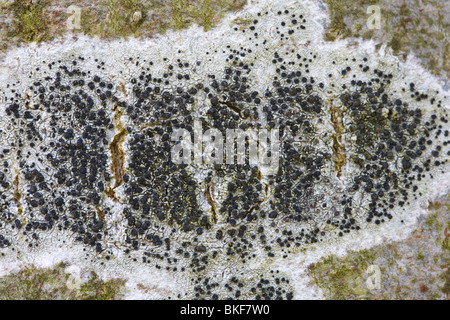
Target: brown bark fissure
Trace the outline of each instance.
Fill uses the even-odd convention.
[[[208,185],[205,191],[205,196],[209,205],[211,206],[212,216],[214,223],[217,223],[218,220],[217,215],[217,205],[212,196],[212,194],[214,191],[214,185]]]
[[[105,191],[104,192],[106,195],[108,197],[115,202],[120,203],[121,203],[118,198],[117,198],[114,190],[108,187],[107,187]]]
[[[219,103],[225,105],[232,110],[240,115],[240,114],[242,110],[241,108],[236,105],[233,104],[229,101],[219,101]]]
[[[14,202],[16,203],[18,211],[18,214],[21,215],[23,211],[22,205],[21,201],[22,195],[20,191],[20,185],[19,174],[16,174],[16,175],[13,182],[14,184]]]
[[[345,147],[343,143],[343,139],[344,127],[342,118],[343,118],[342,110],[334,105],[333,101],[331,100],[329,112],[330,110],[331,122],[334,130],[333,139],[333,155],[337,177],[341,177],[342,173],[342,167],[346,165],[347,161],[346,156],[346,152]]]
[[[105,212],[102,210],[101,210],[99,206],[96,206],[95,208],[97,212],[97,216],[99,220],[105,223],[106,222],[105,217]]]
[[[125,172],[124,163],[125,165],[125,153],[122,146],[128,132],[123,126],[120,119],[121,115],[119,110],[117,106],[113,109],[115,113],[114,120],[115,126],[118,132],[113,138],[109,146],[111,161],[111,170],[114,177],[115,182],[113,187],[108,187],[104,193],[115,202],[119,202],[115,194],[114,188],[115,189],[121,185],[122,185]]]
[[[245,117],[242,113],[243,109],[240,107],[234,104],[229,101],[219,101],[219,103],[226,106],[231,110],[235,112],[239,115],[240,118],[245,119]],[[252,116],[250,114],[250,119],[253,120]]]

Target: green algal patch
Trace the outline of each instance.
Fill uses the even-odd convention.
[[[203,27],[205,31],[209,30],[223,18],[224,14],[229,11],[234,11],[242,9],[247,2],[242,0],[233,1],[227,0],[211,1],[213,0],[200,0],[196,1],[182,0],[173,0],[169,2],[172,14],[172,22],[167,25],[168,28],[179,29],[183,29],[195,23]]]
[[[173,22],[174,24],[176,29],[181,29],[184,27],[185,23],[183,17],[184,16],[182,12],[184,6],[186,5],[185,0],[174,0],[170,2],[173,18]]]
[[[441,275],[441,278],[445,281],[443,286],[440,290],[445,294],[447,299],[450,297],[450,221],[447,221],[445,230],[444,231],[444,239],[443,239],[441,247],[444,253],[443,254],[444,259],[446,267],[446,271]],[[447,212],[449,212],[449,206],[447,203]]]
[[[120,279],[114,279],[106,281],[99,278],[97,274],[91,272],[87,281],[80,280],[79,286],[70,284],[78,283],[71,278],[75,277],[64,270],[67,266],[65,263],[61,263],[52,268],[38,268],[32,265],[26,267],[19,271],[0,278],[0,300],[106,300],[119,299],[122,295],[122,291],[125,281]]]
[[[374,251],[370,250],[361,250],[363,251],[349,253],[345,258],[339,258],[332,255],[320,262],[309,267],[309,272],[314,281],[323,291],[326,297],[333,300],[356,299],[362,299],[370,297],[370,292],[366,283],[368,275],[367,270],[373,263],[376,257]]]
[[[362,27],[365,23],[364,19],[365,11],[365,7],[371,5],[373,1],[369,0],[364,0],[356,2],[345,0],[327,0],[327,2],[330,14],[330,23],[325,36],[325,40],[332,41],[353,36],[355,31],[358,32],[364,29],[367,30],[366,26]],[[357,22],[349,22],[350,17]]]
[[[439,211],[436,209],[431,210],[433,211],[429,216],[426,222],[426,224],[428,228],[430,231],[435,230],[439,232],[441,230],[442,226],[442,225],[438,219],[438,217]]]
[[[445,283],[441,290],[445,294],[447,299],[450,297],[450,268],[447,268],[446,273],[445,271],[442,275],[442,277],[445,281]]]
[[[105,282],[98,277],[98,275],[91,271],[91,276],[90,280],[81,286],[78,293],[79,299],[88,300],[109,300],[116,299],[121,297],[121,291],[126,281],[119,279],[109,280]]]
[[[102,37],[110,38],[114,38],[132,36],[138,36],[140,33],[140,28],[143,22],[147,17],[146,13],[148,7],[138,0],[108,0],[103,5],[107,10],[107,14],[105,18],[101,23],[100,31]],[[86,23],[84,27],[89,27]]]
[[[420,251],[417,257],[418,260],[423,260],[421,261],[425,260],[425,255],[422,253]]]
[[[8,37],[16,37],[19,41],[26,42],[36,42],[49,40],[53,37],[50,32],[49,23],[47,20],[45,11],[49,5],[49,0],[42,0],[33,2],[29,0],[16,0],[4,8],[8,9],[12,12],[13,22],[7,34]]]

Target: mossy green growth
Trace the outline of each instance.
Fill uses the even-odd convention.
[[[78,295],[80,299],[87,300],[110,300],[117,299],[120,295],[123,286],[125,281],[118,279],[110,280],[105,282],[98,277],[98,275],[91,271],[91,277],[89,281],[84,284],[80,287]]]
[[[442,250],[448,253],[450,253],[450,237],[448,236],[446,236],[442,241],[441,246]],[[450,231],[450,228],[448,228],[446,229]]]
[[[20,41],[27,42],[36,42],[49,40],[52,36],[50,33],[49,23],[45,17],[45,10],[48,6],[50,2],[46,0],[30,1],[32,0],[16,0],[7,7],[12,13],[13,21],[12,26],[8,33],[8,37],[17,37]]]
[[[404,32],[395,32],[391,40],[388,44],[393,50],[394,54],[398,54],[400,51],[403,45],[402,44],[402,39],[404,38],[405,34]]]
[[[68,287],[71,275],[65,272],[66,264],[61,263],[53,268],[37,268],[32,265],[25,268],[19,271],[0,278],[0,300],[105,300],[120,299],[125,280],[116,279],[105,281],[101,280],[93,271],[88,281],[80,284],[79,289]]]
[[[210,30],[223,16],[226,11],[234,11],[242,9],[247,2],[246,0],[220,0],[216,1],[210,0],[171,0],[170,5],[172,13],[172,23],[167,24],[169,28],[180,29],[186,28],[194,22],[203,27],[205,31]]]
[[[251,25],[254,19],[250,18],[244,18],[240,17],[233,20],[233,22],[237,25],[242,26],[246,26]]]
[[[309,267],[309,273],[317,285],[322,288],[324,293],[327,298],[332,300],[361,299],[370,297],[370,291],[366,284],[368,275],[367,271],[369,266],[372,265],[376,257],[374,251],[370,250],[363,250],[356,252],[350,252],[346,257],[338,258],[332,255],[318,263]]]
[[[441,275],[443,279],[445,282],[443,288],[441,289],[444,294],[445,294],[447,299],[450,298],[450,221],[447,221],[446,227],[445,230],[445,236],[442,243],[441,247],[444,252],[444,261],[446,262],[447,268],[445,272]],[[448,205],[447,207],[447,213],[449,210]]]
[[[241,10],[248,0],[170,0],[166,1],[156,0],[102,0],[91,2],[87,2],[83,0],[62,1],[50,0],[16,0],[0,7],[0,50],[6,50],[10,47],[25,42],[39,42],[51,40],[66,33],[76,34],[84,34],[105,39],[114,39],[131,37],[142,38],[150,38],[159,33],[164,33],[171,28],[177,30],[186,28],[195,23],[201,26],[207,31],[219,22],[226,12]],[[70,5],[76,6],[81,10],[80,21],[80,29],[72,29],[67,27],[67,20],[74,14],[66,12]],[[12,19],[12,23],[8,23],[8,19]]]
[[[102,37],[113,38],[117,38],[121,37],[124,38],[128,36],[138,36],[140,27],[145,19],[148,8],[141,0],[105,0],[102,7],[106,8],[107,14],[104,20],[101,22],[99,27]],[[87,23],[83,25],[88,29],[91,25]],[[94,28],[94,33],[98,32],[98,27],[96,31]]]

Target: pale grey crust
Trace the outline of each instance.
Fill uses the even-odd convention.
[[[1,94],[8,99],[20,92],[17,102],[20,119],[29,111],[34,120],[16,120],[9,101],[4,100],[3,117],[12,123],[12,136],[17,140],[13,152],[4,156],[10,163],[4,179],[9,183],[1,212],[12,216],[4,218],[3,233],[12,245],[2,250],[5,270],[11,270],[28,261],[47,267],[62,260],[94,271],[102,276],[128,279],[131,288],[126,297],[191,298],[251,298],[264,297],[257,284],[280,287],[269,298],[297,298],[320,295],[313,286],[304,292],[302,275],[307,265],[330,253],[342,253],[351,248],[362,249],[390,239],[403,239],[415,226],[415,220],[424,210],[427,200],[448,189],[447,139],[444,134],[449,100],[439,92],[440,85],[421,68],[411,62],[401,66],[395,57],[375,51],[370,42],[351,47],[348,42],[324,43],[320,40],[324,31],[316,27],[325,14],[313,1],[310,5],[272,3],[269,7],[263,3],[253,6],[236,16],[231,16],[208,34],[196,27],[152,41],[123,41],[112,43],[94,43],[88,38],[55,46],[47,45],[11,52],[4,67],[11,66]],[[299,159],[285,153],[283,170],[289,172],[287,159],[293,164],[294,183],[307,184],[309,179],[318,179],[299,196],[290,195],[277,201],[277,186],[290,180],[267,177],[259,169],[239,168],[255,179],[246,181],[246,185],[263,186],[249,209],[245,207],[245,198],[253,199],[238,188],[235,194],[244,198],[233,199],[228,184],[241,179],[233,168],[223,167],[224,173],[202,166],[189,166],[185,175],[174,168],[173,180],[161,179],[144,193],[157,190],[165,183],[175,190],[177,178],[186,177],[185,204],[175,208],[185,215],[188,208],[201,212],[198,220],[177,222],[170,212],[170,202],[178,196],[160,201],[161,209],[154,205],[146,218],[141,205],[132,208],[136,191],[127,192],[131,182],[121,174],[126,172],[134,182],[142,177],[133,173],[137,165],[150,167],[162,156],[151,153],[136,136],[162,125],[149,98],[136,93],[141,81],[138,76],[149,67],[153,78],[163,78],[172,62],[174,69],[169,85],[150,83],[153,90],[158,86],[169,91],[181,87],[185,93],[199,83],[214,88],[208,74],[215,74],[221,89],[229,68],[247,76],[252,91],[259,93],[248,102],[243,101],[242,106],[255,114],[250,118],[236,118],[237,124],[271,126],[271,113],[279,123],[303,116],[300,132],[289,125],[285,138],[301,153]],[[364,191],[367,181],[357,190],[353,190],[354,179],[366,170],[359,165],[366,162],[376,143],[388,143],[378,136],[391,121],[402,117],[401,111],[412,106],[422,109],[418,129],[431,131],[432,146],[442,146],[436,157],[430,154],[432,149],[426,148],[410,166],[430,158],[441,163],[437,167],[431,164],[414,191],[407,191],[408,199],[400,206],[395,194],[393,205],[380,219],[368,216],[371,206],[370,191]],[[50,150],[58,151],[61,138],[75,144],[87,127],[75,122],[75,107],[52,121],[53,109],[42,104],[61,63],[86,73],[84,85],[93,80],[96,88],[106,87],[97,94],[88,93],[94,100],[89,112],[104,110],[96,126],[104,131],[95,146],[96,152],[104,156],[102,174],[93,179],[99,200],[90,203],[81,199],[91,193],[67,195],[73,191],[55,172],[62,168],[43,156]],[[382,79],[389,94],[377,116],[363,110],[362,128],[358,128],[348,98],[342,93],[349,90],[354,75],[356,80],[369,82],[373,77]],[[263,108],[274,105],[264,93],[269,89],[275,96],[274,77],[282,78],[275,51],[286,61],[296,61],[296,70],[307,76],[306,81],[295,75],[303,92],[296,93],[303,102],[290,102],[286,113],[281,115],[278,107],[269,112]],[[32,203],[29,180],[42,180],[37,174],[26,177],[34,163],[44,174],[44,180],[52,182],[50,191],[41,191],[52,207],[68,217],[67,231],[56,218],[50,231],[32,227],[23,235],[23,228],[34,219],[44,223],[46,213],[41,213]],[[191,125],[190,115],[215,125],[214,119],[229,119],[234,117],[226,103],[219,103],[225,114],[215,115],[217,103],[202,89],[197,89],[193,103],[187,105],[185,114],[171,117]],[[391,173],[410,174],[402,150],[399,146],[386,164]],[[70,227],[75,221],[82,221],[83,228],[98,229],[103,236],[90,245],[76,240],[81,230]],[[21,121],[31,122],[39,130],[32,135],[39,149],[30,145]],[[233,50],[244,52],[241,46],[248,50],[240,59],[249,69],[226,61]],[[151,228],[140,235],[134,221],[130,223],[127,211],[138,220],[151,222]],[[235,204],[247,214],[232,223],[230,205]],[[434,113],[438,125],[444,125],[439,135],[432,124],[425,124]],[[246,227],[244,236],[227,235],[227,231],[235,229],[238,234],[240,225]],[[239,17],[252,20],[252,24],[242,27],[234,22]],[[162,134],[158,134],[146,142],[162,145]],[[303,176],[297,170],[321,173],[315,178]],[[70,199],[81,205],[80,209],[68,209]],[[113,84],[110,97],[102,98],[109,83]],[[340,222],[347,207],[351,209],[345,222]],[[66,131],[71,118],[74,137]],[[190,65],[178,67],[178,57]],[[80,220],[72,211],[88,214]],[[62,74],[62,84],[68,84],[69,76]],[[177,79],[177,75],[187,73],[191,78]],[[40,87],[46,88],[43,99],[39,98]],[[223,230],[224,239],[216,237],[218,229]],[[302,238],[292,242],[290,232]],[[351,194],[352,204],[341,201]],[[53,132],[60,124],[65,126],[61,132]],[[291,22],[302,14],[305,21]],[[193,276],[202,278],[198,283],[190,281]],[[154,91],[156,101],[165,97]],[[49,71],[47,65],[54,61],[56,65]],[[295,211],[299,221],[288,216]],[[246,218],[255,211],[256,220]],[[227,255],[227,244],[235,255]],[[209,171],[212,175],[211,182],[205,179]],[[384,71],[381,76],[372,71],[376,69]],[[145,238],[151,232],[159,237]],[[368,106],[366,95],[361,105]],[[319,242],[311,245],[311,236]],[[379,226],[373,222],[386,220]],[[145,102],[138,107],[139,98]],[[290,244],[281,246],[279,240]],[[300,215],[294,205],[300,206]],[[200,259],[207,256],[207,263]]]

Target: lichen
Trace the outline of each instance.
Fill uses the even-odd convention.
[[[45,18],[45,11],[49,4],[49,0],[42,0],[34,2],[30,0],[18,0],[11,3],[7,8],[12,11],[13,17],[13,21],[12,26],[8,34],[9,37],[18,37],[19,41],[30,42],[35,42],[48,40],[51,38],[49,25]]]
[[[372,250],[364,250],[357,252],[350,252],[345,259],[339,258],[332,255],[326,258],[320,263],[314,264],[309,267],[309,272],[315,282],[323,291],[326,297],[333,300],[358,299],[365,299],[370,297],[370,290],[366,287],[367,269],[373,263],[376,258],[376,253]]]
[[[42,0],[35,1],[27,0],[18,0],[5,3],[0,7],[0,23],[1,29],[0,36],[1,50],[5,51],[12,46],[24,43],[49,41],[67,34],[75,36],[82,34],[105,39],[112,39],[132,37],[141,38],[150,38],[159,33],[163,33],[170,29],[180,30],[186,28],[195,23],[209,30],[221,19],[226,12],[240,10],[246,4],[247,0],[223,0],[219,1],[203,0],[173,0],[169,1],[149,0],[103,0],[96,2],[88,3],[82,0],[68,1]],[[67,21],[70,16],[66,11],[70,5],[79,7],[81,11],[80,20],[80,29],[68,29]],[[7,22],[11,19],[12,23]]]
[[[442,274],[442,278],[443,278],[445,282],[444,285],[441,290],[445,294],[447,299],[450,297],[450,267]]]
[[[106,0],[103,5],[106,9],[107,13],[105,19],[100,23],[101,37],[108,38],[125,38],[129,36],[139,36],[139,30],[147,16],[148,7],[140,0]],[[136,12],[141,12],[141,16],[139,20],[135,21],[134,22],[133,17]],[[90,24],[86,23],[85,25],[87,28]]]

